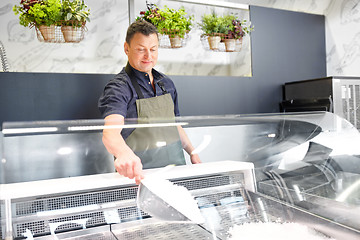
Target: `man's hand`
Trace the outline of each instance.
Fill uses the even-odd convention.
[[[202,162],[201,161],[200,158],[198,154],[190,154],[190,158],[192,163],[194,164],[198,164]]]
[[[103,131],[103,136],[102,140],[105,146],[109,153],[116,157],[114,164],[116,171],[120,174],[131,179],[135,178],[136,183],[140,185],[140,181],[143,179],[142,164],[140,158],[129,148],[120,134],[121,128],[114,127],[116,128],[105,128]],[[112,114],[105,118],[105,126],[108,127],[115,126],[120,125],[118,126],[124,125],[124,117],[116,114]]]
[[[197,164],[201,163],[201,161],[199,156],[197,153],[193,153],[194,149],[194,148],[191,143],[186,133],[182,127],[181,126],[177,126],[179,134],[183,148],[190,156],[190,157],[192,164]]]
[[[140,158],[137,156],[131,151],[127,151],[119,155],[116,159],[114,163],[115,168],[118,173],[122,175],[131,179],[135,179],[136,184],[140,184],[140,181],[144,178],[142,168],[143,167]]]

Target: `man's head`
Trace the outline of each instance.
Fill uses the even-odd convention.
[[[126,42],[129,44],[136,33],[140,33],[146,36],[148,36],[152,34],[156,34],[156,36],[158,35],[158,31],[156,27],[152,24],[146,21],[142,20],[139,20],[134,22],[127,28]]]
[[[128,60],[131,66],[140,71],[145,72],[151,74],[151,70],[155,65],[157,61],[158,53],[158,44],[159,44],[157,28],[152,24],[142,20],[138,20],[131,24],[128,28],[126,37],[126,41],[124,45],[124,49],[127,56],[128,56]]]

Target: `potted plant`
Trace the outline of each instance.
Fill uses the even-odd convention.
[[[211,50],[218,50],[221,41],[225,43],[226,51],[235,51],[236,47],[236,43],[241,43],[241,39],[248,33],[253,30],[254,27],[246,26],[246,20],[241,20],[237,19],[234,15],[229,15],[219,16],[215,12],[203,15],[200,24],[199,22],[200,29],[204,32],[202,36],[207,36],[208,43]]]
[[[221,36],[228,33],[228,27],[229,21],[227,21],[224,17],[220,16],[219,16],[214,12],[210,13],[212,14],[206,14],[202,16],[201,21],[198,25],[203,32],[203,33],[202,37],[207,36],[208,43],[211,50],[215,50],[219,49],[219,45],[221,40]]]
[[[226,34],[224,39],[226,51],[231,52],[236,50],[237,49],[237,45],[241,46],[241,44],[242,40],[245,35],[250,33],[254,29],[253,26],[248,26],[246,25],[247,21],[238,19],[234,16],[229,15],[228,18],[231,22],[229,25],[227,34]]]
[[[151,23],[156,26],[158,20],[156,19],[161,18],[159,11],[160,9],[154,4],[147,4],[147,10],[145,11],[140,11],[140,16],[137,17],[136,20],[144,20],[150,23]]]
[[[192,24],[193,16],[188,16],[185,10],[186,9],[182,7],[177,10],[169,8],[166,5],[164,8],[160,9],[154,5],[148,5],[148,10],[140,12],[141,16],[136,19],[143,19],[155,25],[157,28],[160,34],[166,35],[169,37],[172,48],[177,48],[182,47],[182,41],[186,35],[191,29]]]
[[[165,6],[165,8],[159,10],[160,16],[161,16],[158,20],[157,25],[160,34],[164,34],[169,36],[170,42],[172,47],[177,48],[182,46],[181,42],[184,38],[187,33],[191,30],[193,16],[188,16],[183,7],[177,10],[169,8]]]
[[[61,17],[62,15],[61,24],[61,30],[64,36],[65,42],[78,42],[81,40],[81,36],[84,27],[87,21],[89,22],[90,9],[88,7],[84,2],[84,0],[62,0]]]
[[[13,8],[15,15],[19,15],[19,23],[23,26],[32,28],[34,26],[39,29],[43,37],[44,41],[52,41],[55,37],[55,25],[60,19],[61,4],[60,0],[44,0],[40,1],[36,0],[21,0],[20,5],[15,5]]]

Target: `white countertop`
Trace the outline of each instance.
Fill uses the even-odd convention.
[[[3,184],[0,185],[0,200],[20,198],[47,195],[55,195],[61,193],[65,193],[90,190],[94,189],[109,188],[121,185],[135,185],[135,181],[131,179],[122,176],[117,173],[108,173],[106,174],[100,174],[76,177],[63,178],[37,181],[19,183]],[[144,170],[145,176],[153,173],[162,174],[162,177],[166,179],[171,179],[184,178],[203,175],[214,174],[243,170],[245,176],[246,188],[253,191],[255,190],[253,167],[253,163],[232,161],[222,161],[220,162],[216,162],[179,166],[174,167],[162,172],[161,169],[152,169]]]

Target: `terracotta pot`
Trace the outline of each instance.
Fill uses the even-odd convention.
[[[182,38],[180,38],[180,37],[176,35],[177,36],[172,37],[174,38],[170,37],[169,36],[171,47],[174,48],[178,48],[182,47]]]
[[[48,26],[42,25],[40,26],[38,26],[38,28],[45,42],[50,42],[55,40],[55,25]]]
[[[81,35],[81,29],[80,27],[66,26],[62,26],[61,29],[62,32],[64,37],[65,42],[78,42],[82,39],[80,39]]]
[[[209,47],[211,50],[215,50],[219,49],[219,45],[221,40],[220,36],[208,36],[208,39]]]
[[[234,39],[224,39],[226,52],[234,52],[236,47],[236,40]]]

